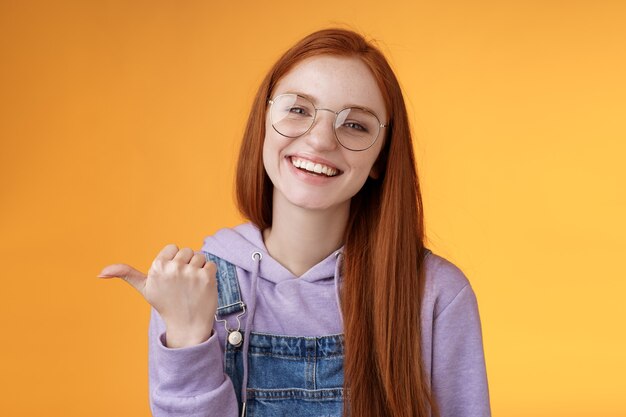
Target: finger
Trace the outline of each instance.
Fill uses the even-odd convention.
[[[113,264],[107,266],[103,269],[98,277],[105,278],[110,278],[119,277],[127,282],[143,295],[145,286],[146,276],[141,272],[129,265],[125,264]]]
[[[207,269],[211,271],[211,272],[215,274],[217,271],[217,267],[215,263],[213,262],[207,261],[203,267],[203,269]]]
[[[198,268],[202,268],[204,265],[206,261],[205,255],[201,253],[195,253],[189,263],[189,264],[194,266]]]
[[[179,262],[179,263],[188,264],[192,258],[194,254],[193,250],[189,248],[183,248],[178,251],[179,252],[175,255],[173,260]]]
[[[173,259],[174,257],[178,252],[178,247],[174,244],[168,244],[162,249],[156,257],[155,260],[169,261]]]

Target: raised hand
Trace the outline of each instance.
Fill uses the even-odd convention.
[[[202,253],[195,254],[191,248],[178,249],[177,245],[169,244],[162,249],[153,262],[147,276],[128,264],[114,264],[106,266],[100,273],[99,278],[122,278],[138,291],[159,313],[166,324],[166,341],[169,348],[177,348],[195,345],[206,341],[211,335],[217,303],[216,265],[207,261]]]

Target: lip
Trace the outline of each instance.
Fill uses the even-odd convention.
[[[342,174],[342,172],[338,170],[338,174],[334,176],[330,177],[323,175],[318,175],[307,172],[297,168],[292,164],[291,160],[291,156],[297,157],[299,156],[294,155],[290,155],[290,156],[286,156],[283,160],[287,167],[287,170],[292,173],[295,177],[304,182],[313,185],[324,185],[332,181]],[[323,161],[319,159],[313,159],[300,155],[299,157],[305,159],[310,160],[317,163],[324,164],[328,164],[328,166],[337,169],[333,165]]]

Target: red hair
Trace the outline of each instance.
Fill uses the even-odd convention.
[[[239,156],[236,181],[236,194],[240,211],[262,231],[272,225],[272,184],[265,171],[262,159],[267,103],[278,81],[302,60],[319,55],[331,55],[357,58],[367,65],[376,80],[384,99],[389,118],[389,126],[383,147],[376,163],[378,178],[368,178],[361,190],[352,198],[349,218],[344,237],[343,287],[341,297],[345,328],[344,385],[348,400],[344,402],[344,414],[360,417],[422,417],[438,413],[422,366],[420,340],[420,309],[424,278],[423,261],[425,253],[422,203],[405,103],[398,81],[381,51],[355,32],[342,29],[328,29],[313,33],[297,43],[276,62],[262,82],[255,97],[247,124]]]

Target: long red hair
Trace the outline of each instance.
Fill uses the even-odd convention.
[[[297,64],[307,58],[322,55],[357,57],[369,67],[384,98],[387,111],[390,116],[384,144],[375,166],[379,174],[377,179],[368,178],[361,190],[352,198],[344,242],[343,284],[341,297],[345,329],[344,387],[347,394],[343,414],[361,417],[423,417],[438,413],[422,366],[420,343],[420,309],[423,286],[424,232],[422,203],[405,103],[398,81],[380,50],[355,32],[342,29],[326,29],[311,34],[297,43],[276,62],[262,82],[255,97],[247,124],[239,156],[236,183],[236,194],[240,212],[262,230],[272,225],[272,184],[265,171],[262,159],[267,103],[278,81]]]

